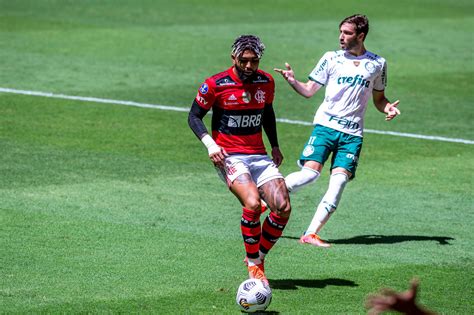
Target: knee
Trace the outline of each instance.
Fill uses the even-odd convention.
[[[249,198],[245,201],[244,206],[245,208],[256,212],[261,212],[261,203],[259,198]]]
[[[351,173],[345,172],[333,172],[330,177],[330,184],[340,187],[344,188],[347,183],[349,182],[351,175]]]
[[[309,167],[304,166],[300,171],[289,174],[285,179],[285,181],[288,191],[292,192],[296,192],[298,190],[302,187],[311,183],[317,180],[320,176],[320,172],[316,170]]]
[[[285,218],[289,218],[291,213],[291,204],[288,198],[287,200],[284,200],[278,204],[277,203],[275,211],[278,216]]]

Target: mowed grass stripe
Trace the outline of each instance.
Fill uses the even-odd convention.
[[[34,96],[46,97],[81,101],[121,105],[155,109],[185,112],[189,111],[189,108],[178,107],[174,106],[154,104],[136,102],[132,101],[107,99],[94,97],[72,96],[71,95],[59,94],[48,92],[34,91],[5,88],[0,88],[0,92]],[[432,136],[417,134],[388,131],[375,130],[371,129],[365,129],[364,132],[369,133],[395,136],[413,138],[428,140],[450,142],[468,144],[474,144],[474,140],[461,139],[457,138],[451,138],[440,136]],[[296,120],[292,120],[284,118],[277,118],[277,122],[300,125],[312,125],[311,122]]]

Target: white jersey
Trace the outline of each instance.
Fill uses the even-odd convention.
[[[314,81],[326,87],[325,96],[324,100],[318,109],[314,117],[313,123],[322,125],[342,132],[363,137],[364,117],[368,101],[372,94],[372,90],[384,91],[387,81],[387,72],[385,59],[368,51],[364,54],[360,56],[354,56],[342,50],[337,51],[326,52],[313,70],[309,75],[309,79]]]

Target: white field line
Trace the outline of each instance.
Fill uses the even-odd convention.
[[[45,97],[80,101],[101,103],[122,105],[146,108],[184,112],[188,112],[189,108],[152,104],[142,103],[130,101],[107,99],[92,97],[87,97],[75,96],[45,92],[13,89],[9,88],[0,88],[0,93],[8,93],[26,95]],[[450,142],[468,144],[474,144],[474,140],[470,140],[455,138],[450,138],[438,136],[431,136],[416,134],[374,130],[370,129],[364,129],[364,133],[369,133],[414,138],[428,140]],[[276,120],[279,122],[298,125],[312,126],[311,122],[292,120],[281,118]]]

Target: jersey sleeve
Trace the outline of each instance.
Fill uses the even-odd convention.
[[[195,100],[196,101],[198,105],[207,110],[211,108],[214,103],[216,97],[215,94],[215,85],[211,79],[207,79],[200,87],[198,90]]]
[[[385,60],[383,60],[382,69],[379,74],[374,81],[373,89],[379,91],[384,91],[387,84],[387,64]]]
[[[269,94],[265,101],[266,104],[272,104],[274,100],[275,88],[275,83],[273,78],[270,74],[269,76],[270,82],[269,81],[268,94]]]
[[[329,61],[330,59],[329,52],[328,52],[323,55],[323,56],[319,61],[315,67],[311,72],[308,77],[309,79],[318,83],[322,85],[326,85],[329,77]]]

